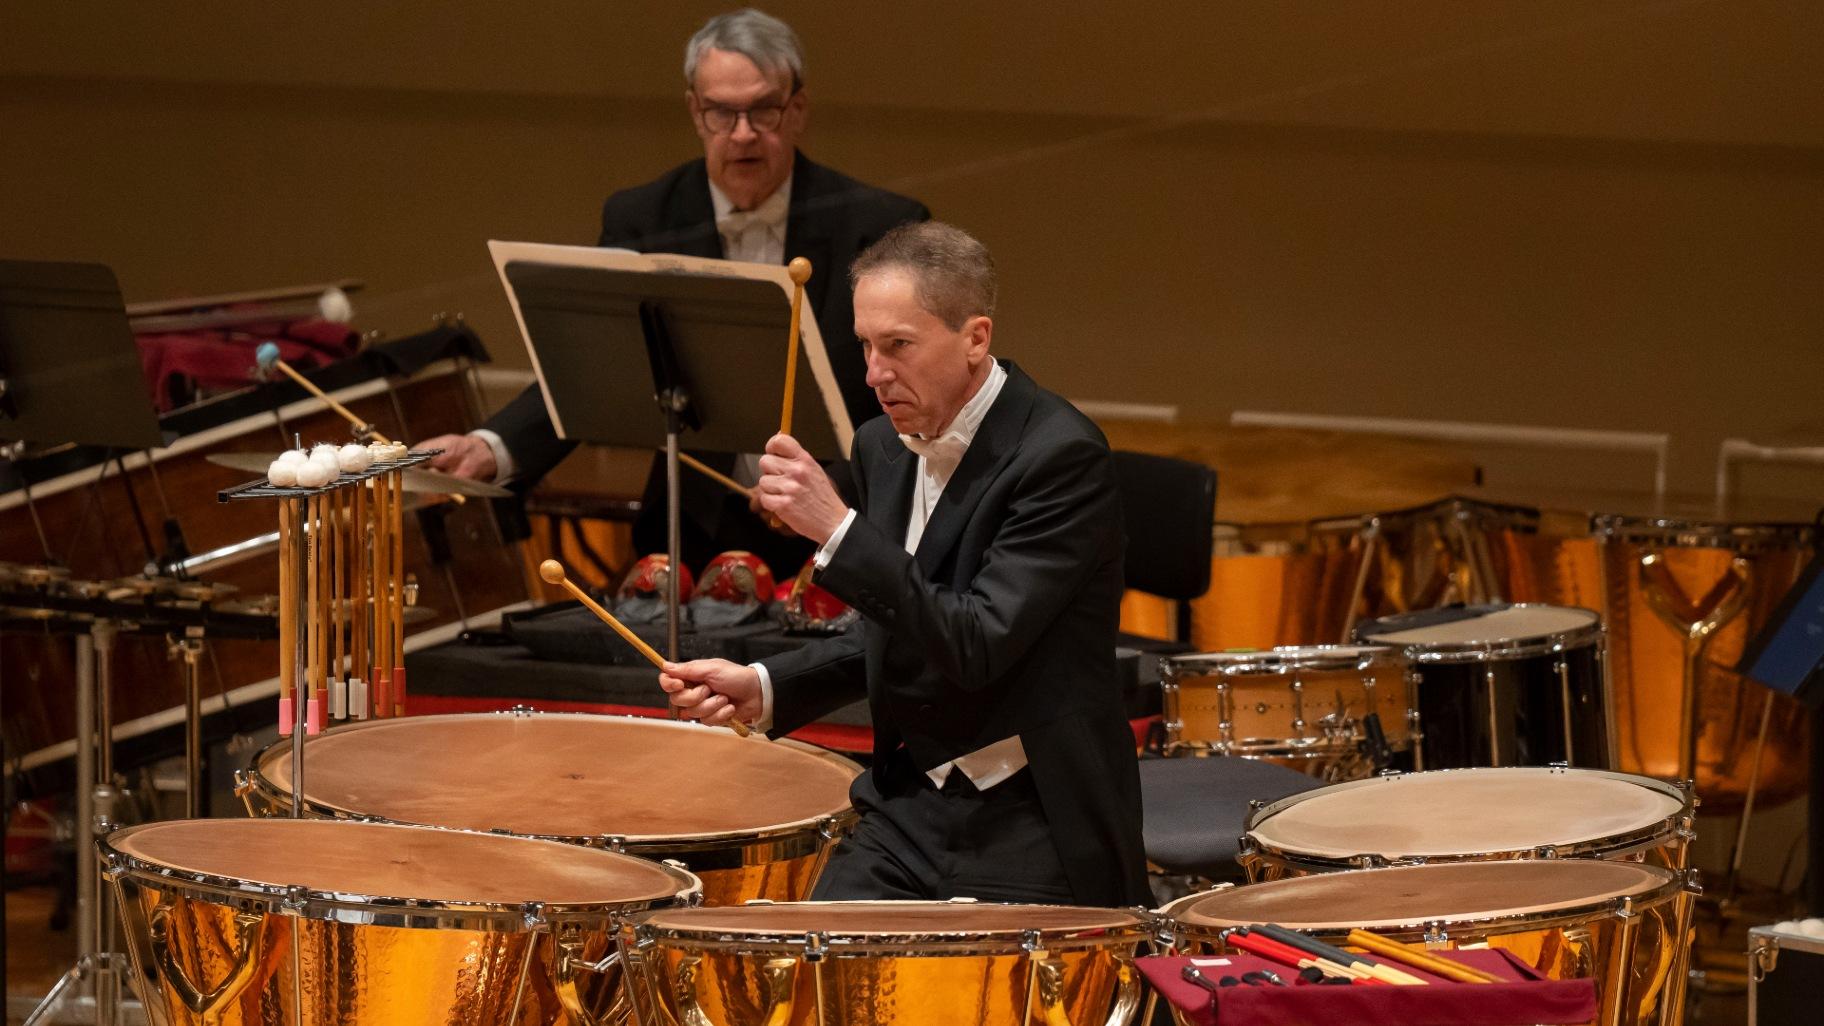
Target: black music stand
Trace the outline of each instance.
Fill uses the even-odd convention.
[[[0,441],[0,458],[16,459],[26,446],[77,443],[130,451],[160,446],[165,442],[146,389],[140,359],[114,272],[100,264],[0,260]],[[111,1005],[119,991],[109,947],[112,931],[92,840],[85,844],[80,831],[97,829],[97,747],[111,749],[111,723],[86,722],[81,710],[94,707],[94,695],[111,686],[106,655],[116,628],[104,620],[78,638],[77,865],[81,917],[78,965],[58,987],[92,973],[95,1002]],[[0,913],[4,913],[4,880],[0,878]],[[29,486],[21,474],[26,502],[30,504]],[[4,990],[4,970],[0,967],[0,991]],[[98,647],[103,650],[99,661],[91,654]]]
[[[667,467],[669,565],[680,563],[679,436],[692,432],[691,448],[730,453],[760,452],[779,426],[792,286],[785,267],[584,247],[490,242],[490,251],[507,292],[559,438],[649,450],[663,437]],[[825,459],[846,456],[853,432],[813,315],[801,316],[801,345],[794,390],[794,435],[812,455]],[[678,572],[668,575],[668,658],[678,658]]]
[[[164,440],[146,389],[139,356],[116,278],[108,267],[98,264],[0,260],[0,439],[47,445],[72,443],[135,450],[161,446]]]

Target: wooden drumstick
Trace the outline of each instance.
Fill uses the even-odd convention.
[[[788,343],[788,357],[786,366],[782,412],[779,433],[790,435],[795,393],[795,381],[800,339],[801,312],[805,285],[812,273],[812,266],[805,257],[796,257],[787,266],[788,274],[794,284]]]
[[[407,695],[403,648],[403,612],[405,600],[405,577],[403,559],[403,472],[394,472],[387,475],[392,481],[389,508],[392,519],[390,530],[393,548],[391,556],[392,582],[394,589],[393,618],[390,634],[393,642],[392,661],[392,693],[395,715],[404,716]]]
[[[370,702],[374,717],[386,717],[391,709],[387,692],[390,681],[390,667],[387,662],[390,645],[387,634],[391,620],[386,605],[388,600],[386,591],[387,567],[391,549],[387,536],[387,493],[383,478],[375,478],[370,483],[372,490],[372,563],[370,581],[373,630],[370,676]]]
[[[365,573],[366,563],[365,488],[355,486],[352,490],[350,525],[351,565],[349,571],[350,613],[350,667],[348,675],[352,677],[366,676],[368,672],[365,662],[367,644],[366,635],[368,616],[365,606],[367,589]],[[348,711],[350,718],[360,718],[351,707]]]
[[[293,700],[293,689],[295,685],[295,662],[297,621],[296,614],[297,544],[293,529],[293,521],[296,515],[296,499],[286,498],[280,502],[279,616],[280,695],[282,707]]]
[[[563,587],[587,608],[613,629],[657,668],[663,669],[665,661],[653,648],[593,599],[582,589],[567,579],[565,570],[561,563],[554,559],[547,559],[540,564],[539,571],[540,577],[547,583]],[[730,720],[726,725],[738,735],[744,737],[752,733],[748,725],[738,720]]]
[[[687,453],[679,451],[680,462],[714,481],[735,492],[751,499],[753,494],[752,489],[741,484],[732,478],[703,463]]]

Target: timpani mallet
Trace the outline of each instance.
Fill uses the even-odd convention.
[[[364,421],[294,369],[279,356],[279,348],[275,343],[265,342],[256,351],[256,361],[260,368],[275,368],[289,377],[301,387],[350,423],[358,433],[369,435],[379,442],[391,444],[389,440],[372,425]]]
[[[568,580],[563,565],[557,559],[546,559],[539,566],[539,575],[546,583],[563,587],[574,597],[617,633],[657,668],[663,669],[665,661],[654,649],[587,594],[583,589]],[[746,737],[750,735],[751,727],[739,720],[730,720],[726,725],[739,736]]]
[[[792,301],[781,419],[779,433],[790,435],[795,393],[795,383],[800,341],[801,312],[805,285],[812,273],[812,265],[805,257],[796,257],[786,267],[794,286]]]
[[[682,464],[695,470],[719,484],[735,492],[751,499],[753,495],[753,490],[730,477],[718,471],[685,452],[679,451],[678,458]]]

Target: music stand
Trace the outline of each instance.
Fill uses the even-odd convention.
[[[165,443],[144,383],[142,367],[116,277],[102,264],[0,260],[0,439],[50,445],[71,443],[134,450],[158,447]]]
[[[13,459],[28,445],[84,444],[131,450],[154,448],[165,443],[145,386],[140,359],[115,274],[102,264],[0,260],[0,441],[0,456]],[[27,1021],[35,1021],[56,1005],[73,982],[86,981],[98,1010],[116,1007],[121,957],[107,951],[114,933],[106,895],[101,893],[94,837],[112,828],[110,802],[100,800],[103,791],[111,795],[111,728],[104,699],[111,689],[110,653],[117,624],[98,619],[89,632],[77,635],[77,786],[78,962]],[[29,482],[19,477],[29,507]]]
[[[785,267],[609,249],[491,241],[489,245],[559,438],[649,450],[663,436],[667,470],[668,586],[668,658],[678,659],[680,534],[679,449],[682,432],[692,431],[692,448],[731,453],[759,452],[778,429],[793,286]],[[799,365],[795,380],[793,436],[815,457],[846,457],[853,431],[814,317],[802,316]]]

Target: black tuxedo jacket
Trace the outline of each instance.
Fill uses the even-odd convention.
[[[851,456],[858,515],[817,581],[865,615],[860,631],[763,661],[774,683],[774,735],[784,734],[865,693],[870,703],[877,767],[902,744],[919,770],[927,770],[1014,734],[1020,736],[1047,820],[1078,902],[1105,905],[1151,904],[1146,889],[1137,762],[1116,676],[1115,646],[1123,579],[1124,533],[1109,451],[1102,433],[1072,406],[1006,362],[1009,376],[928,521],[915,555],[903,549],[918,464],[884,416],[859,429]]]
[[[916,201],[873,187],[814,163],[799,152],[795,157],[785,243],[786,260],[802,256],[812,261],[813,273],[806,290],[852,422],[857,426],[881,413],[880,406],[865,382],[865,365],[854,338],[852,304],[846,278],[849,266],[860,252],[898,224],[930,218],[928,209]],[[649,183],[612,194],[604,203],[599,246],[712,258],[724,257],[720,235],[716,230],[705,160],[700,158],[681,165]],[[574,444],[558,439],[544,407],[542,394],[535,383],[485,424],[499,435],[514,458],[520,488],[528,488],[570,453]],[[687,473],[686,509],[720,508],[727,496],[699,475]]]

